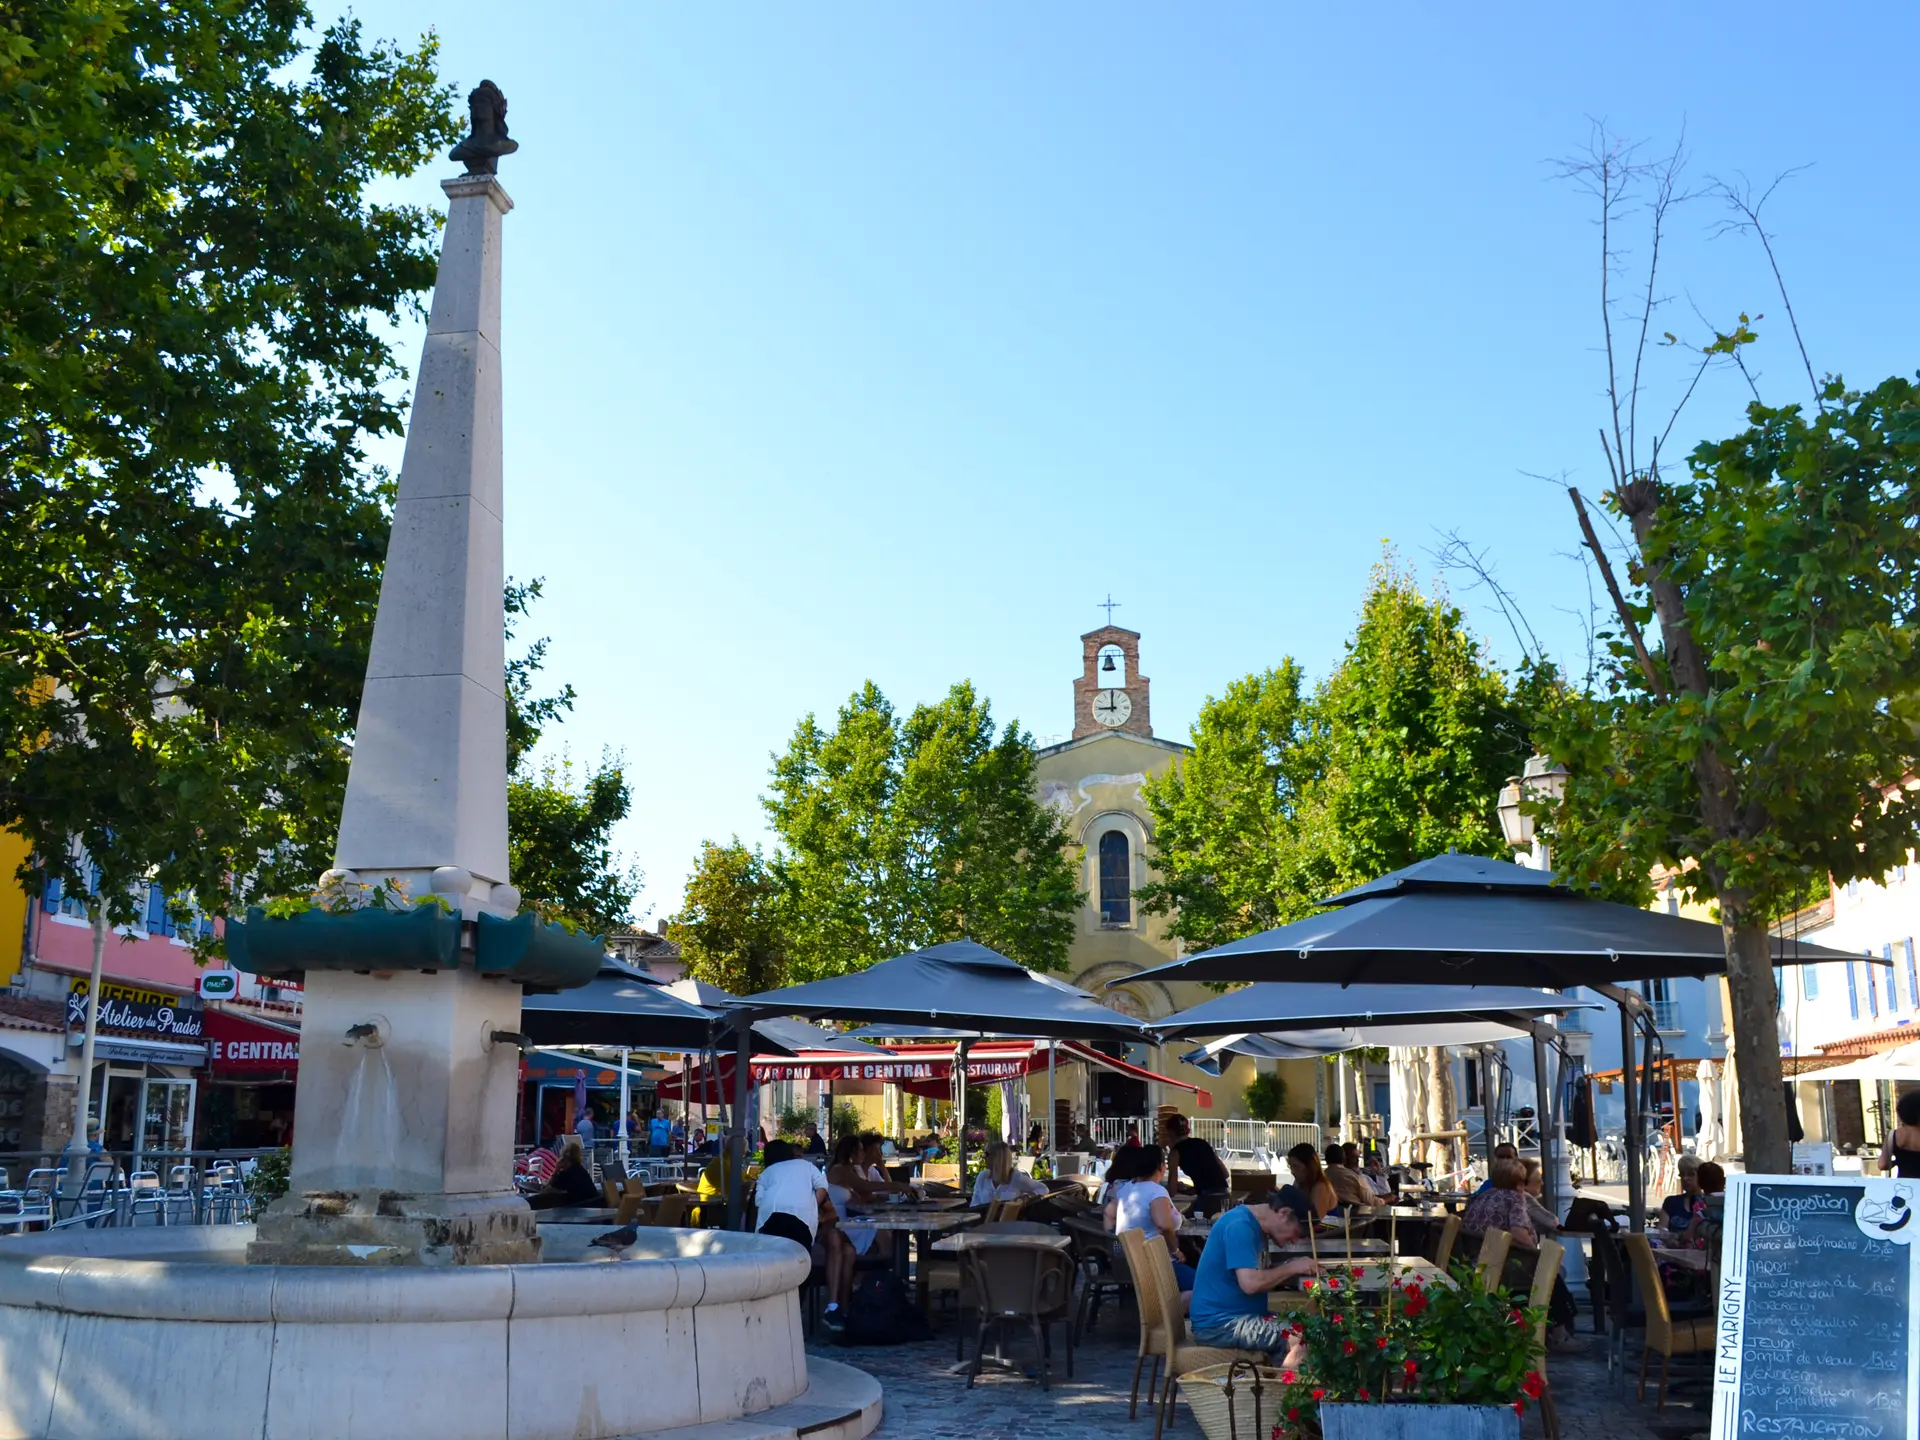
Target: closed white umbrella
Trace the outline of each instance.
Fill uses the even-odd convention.
[[[1920,1040],[1874,1055],[1865,1057],[1835,1068],[1813,1072],[1803,1077],[1824,1082],[1847,1080],[1874,1082],[1881,1081],[1920,1081]]]
[[[1698,1089],[1697,1103],[1699,1122],[1695,1138],[1695,1152],[1702,1161],[1717,1160],[1722,1148],[1721,1095],[1717,1069],[1711,1059],[1702,1059],[1698,1064],[1696,1077]]]

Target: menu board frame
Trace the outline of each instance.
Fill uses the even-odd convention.
[[[1905,1214],[1920,1208],[1920,1181],[1903,1181],[1896,1177],[1777,1175],[1737,1175],[1728,1176],[1722,1244],[1722,1274],[1716,1299],[1711,1434],[1714,1440],[1740,1440],[1741,1369],[1746,1343],[1748,1267],[1751,1236],[1753,1192],[1756,1186],[1856,1191],[1853,1209],[1856,1225],[1862,1204],[1875,1203]],[[1920,1440],[1920,1243],[1920,1214],[1888,1240],[1905,1249],[1908,1261],[1907,1352],[1905,1424],[1907,1440]],[[1818,1431],[1836,1438],[1863,1433],[1835,1426]],[[1817,1432],[1802,1428],[1772,1430],[1778,1435],[1809,1435]]]

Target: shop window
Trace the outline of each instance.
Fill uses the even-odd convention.
[[[1131,870],[1129,844],[1124,832],[1113,830],[1102,834],[1098,848],[1099,892],[1102,924],[1121,928],[1130,924],[1131,910]]]

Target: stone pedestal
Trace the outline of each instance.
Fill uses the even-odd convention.
[[[484,979],[465,969],[438,973],[310,973],[305,996],[290,1192],[263,1215],[250,1258],[261,1263],[390,1264],[521,1263],[539,1257],[533,1214],[511,1187],[513,1118],[519,1091],[518,1049],[491,1036],[519,1029],[521,990],[517,984]]]

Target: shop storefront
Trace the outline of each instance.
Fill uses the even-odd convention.
[[[199,1113],[197,1147],[204,1149],[274,1149],[289,1144],[292,1138],[300,1035],[296,1028],[227,1009],[209,1009],[205,1014],[208,1059]]]
[[[197,997],[103,981],[97,1011],[93,1092],[102,1127],[101,1142],[106,1151],[147,1155],[188,1150],[193,1142],[198,1083],[194,1072],[207,1063],[203,1013]],[[85,977],[71,980],[67,998],[68,1044],[72,1060],[78,1061],[83,1043],[89,985]]]

